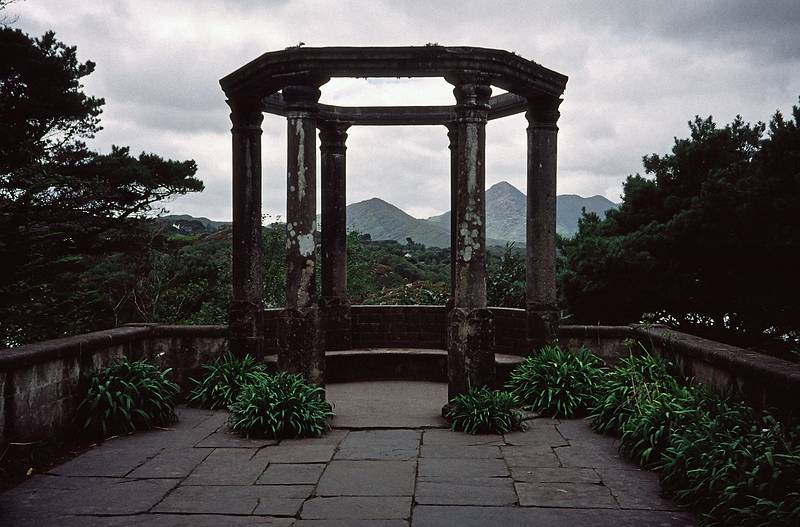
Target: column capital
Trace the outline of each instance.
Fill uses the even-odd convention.
[[[318,122],[318,126],[320,133],[320,149],[323,151],[346,151],[346,141],[348,137],[347,131],[350,127],[350,123],[324,121],[326,122]]]
[[[485,124],[488,120],[489,99],[493,90],[487,78],[478,72],[464,72],[457,75],[449,77],[446,80],[455,86],[453,92],[457,103],[455,109],[457,122],[477,122]]]
[[[559,107],[563,99],[556,97],[538,97],[528,99],[528,109],[525,115],[530,128],[544,128],[557,129],[557,122],[560,116]]]
[[[314,111],[321,95],[319,87],[322,83],[314,82],[310,82],[307,84],[299,84],[286,86],[282,90],[283,99],[288,107],[289,113],[286,117],[291,117],[291,112],[309,112]]]
[[[231,109],[230,117],[232,124],[232,131],[249,131],[261,133],[261,125],[264,119],[260,101],[254,98],[242,98],[240,99],[230,99],[226,101]]]

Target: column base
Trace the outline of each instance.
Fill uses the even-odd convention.
[[[320,310],[317,306],[302,309],[294,308],[284,309],[281,314],[281,325],[279,337],[278,369],[292,373],[300,373],[310,382],[317,385],[324,386],[325,380],[325,350],[322,318]]]
[[[557,341],[560,316],[560,311],[552,309],[542,310],[541,309],[533,310],[529,308],[526,312],[528,352],[533,352],[545,345],[551,344]]]
[[[259,361],[264,359],[264,335],[263,310],[261,306],[254,303],[242,301],[235,301],[230,304],[228,315],[229,349],[234,356],[241,358],[249,354]]]
[[[447,336],[448,350],[448,401],[457,395],[468,392],[470,388],[484,386],[495,387],[494,320],[491,311],[485,308],[464,308],[454,307],[449,311]]]
[[[325,345],[325,349],[333,351],[352,349],[352,326],[351,307],[349,301],[338,298],[323,299],[321,308],[323,313],[325,333],[324,337]]]

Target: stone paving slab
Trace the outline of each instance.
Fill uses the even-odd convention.
[[[568,482],[541,482],[537,483],[514,483],[519,499],[519,504],[524,507],[552,507],[575,508],[620,508],[611,493],[609,488],[600,484]]]
[[[403,520],[368,520],[350,519],[344,520],[341,519],[337,520],[299,520],[294,523],[293,527],[408,527],[408,522]]]
[[[313,498],[306,502],[301,513],[301,518],[306,519],[360,520],[393,519],[405,519],[411,516],[412,499],[410,495],[405,497],[321,497]]]
[[[241,448],[216,448],[201,461],[182,484],[185,485],[253,485],[268,465],[268,460],[263,457],[255,458],[258,450],[254,448],[247,449]]]
[[[406,461],[415,460],[419,455],[419,446],[422,434],[416,430],[379,430],[357,431],[352,432],[340,443],[338,451],[334,458],[338,460],[389,460]]]
[[[429,506],[416,506],[414,512],[412,527],[482,527],[491,526],[514,527],[687,527],[695,525],[693,515],[685,513],[652,511],[577,509],[541,508]]]
[[[295,516],[305,500],[313,493],[313,486],[268,486],[264,485],[228,486],[206,485],[208,486],[185,486],[179,487],[154,508],[154,512],[193,514],[238,514],[242,515],[257,514],[272,516]]]
[[[566,482],[600,484],[601,480],[600,475],[594,469],[584,468],[559,468],[539,467],[509,466],[512,478],[515,482],[532,483],[568,483]]]
[[[328,463],[332,458],[336,449],[336,444],[330,444],[321,443],[311,444],[304,444],[287,445],[269,446],[260,450],[257,454],[258,458],[262,459],[270,463],[287,463],[291,464],[304,463]]]
[[[633,470],[613,468],[598,468],[596,470],[602,479],[604,485],[608,487],[622,509],[677,510],[682,509],[673,501],[663,496],[657,473],[643,470]]]
[[[397,425],[406,418],[408,423],[430,423],[430,419],[417,420],[423,412],[438,414],[442,402],[429,400],[423,408],[411,408],[425,393],[446,392],[446,386],[431,387],[432,383],[394,382],[357,385],[328,387],[328,395],[336,395],[337,409],[350,408],[353,428],[338,428],[319,438],[274,441],[237,437],[225,431],[226,412],[179,408],[181,421],[171,428],[111,439],[45,475],[38,475],[0,496],[0,527],[191,526],[231,525],[334,526],[386,526],[477,525],[598,526],[692,526],[695,518],[661,495],[657,476],[619,457],[617,440],[593,433],[584,420],[531,419],[527,431],[498,435],[473,436],[420,424]],[[370,400],[383,400],[381,413],[394,413],[391,423],[370,413],[359,415],[351,411]],[[359,393],[354,405],[344,395]]]
[[[317,495],[322,496],[408,496],[413,495],[417,462],[411,461],[338,461],[334,460],[328,465],[317,487]]]
[[[460,505],[511,506],[517,503],[517,497],[511,478],[485,478],[479,479],[475,478],[470,480],[454,481],[422,479],[418,481],[415,496],[416,504]]]
[[[337,415],[334,421],[334,426],[342,428],[396,428],[415,429],[436,427],[447,428],[447,422],[441,417],[441,410],[447,401],[447,387],[446,383],[395,381],[340,383],[326,386],[327,398],[334,403],[334,410]]]
[[[316,485],[325,468],[325,464],[270,464],[256,482],[259,485],[301,485],[305,484],[310,485]]]

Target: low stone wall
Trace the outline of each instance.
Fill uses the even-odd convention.
[[[144,355],[144,338],[153,331],[147,327],[124,327],[111,330],[97,332],[38,343],[7,350],[0,351],[0,383],[2,390],[0,401],[0,449],[7,441],[30,442],[60,436],[73,430],[76,424],[76,414],[79,401],[81,376],[92,369],[107,364],[111,359],[123,356],[140,357]]]
[[[800,412],[800,364],[787,361],[741,348],[675,331],[665,326],[656,325],[652,326],[631,326],[632,336],[661,355],[675,363],[683,375],[723,391],[733,388],[741,398],[757,409],[773,408],[783,413]]]
[[[201,376],[201,365],[228,350],[227,326],[173,326],[153,324],[138,324],[0,351],[0,448],[9,441],[24,442],[68,437],[76,428],[81,376],[117,357],[146,358],[173,370],[173,377],[185,391],[190,387],[189,378]],[[758,408],[774,407],[783,411],[800,410],[800,365],[657,326],[561,326],[559,342],[572,348],[585,346],[612,362],[629,351],[623,344],[625,339],[636,338],[676,363],[683,374],[720,389],[734,388],[743,399]],[[446,309],[442,306],[353,306],[351,331],[354,348],[405,348],[440,350],[445,348]],[[375,356],[343,352],[331,364],[330,378],[340,380],[363,380],[380,377],[443,378],[447,356],[442,352],[414,353],[414,349],[401,353],[375,352]],[[491,308],[496,318],[497,353],[519,356],[527,355],[524,310]],[[266,310],[265,315],[265,348],[268,356],[277,353],[278,316],[281,310]],[[514,364],[507,359],[502,365],[503,372]]]
[[[352,325],[351,327],[353,348],[389,348],[393,347],[412,348],[445,348],[446,312],[445,306],[371,306],[357,305],[351,308]]]

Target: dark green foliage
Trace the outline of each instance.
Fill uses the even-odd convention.
[[[518,408],[519,404],[516,398],[510,393],[502,391],[495,391],[485,387],[471,389],[468,393],[457,396],[450,401],[447,417],[451,422],[451,429],[455,431],[461,431],[471,434],[487,434],[492,433],[499,434],[523,429],[522,414]]]
[[[536,354],[528,357],[512,371],[507,388],[520,402],[524,408],[549,416],[560,417],[570,417],[581,414],[587,409],[594,397],[596,384],[601,378],[603,361],[584,348],[574,353],[562,349],[556,345],[542,347]]]
[[[229,351],[209,364],[203,364],[205,374],[201,380],[190,379],[195,384],[189,397],[190,402],[199,406],[210,409],[226,408],[235,402],[244,386],[258,382],[266,375],[266,369],[263,364],[259,363],[251,356],[247,355],[242,359],[237,359]]]
[[[602,433],[621,433],[621,428],[639,409],[642,403],[641,398],[651,394],[656,397],[665,392],[671,394],[677,391],[678,383],[669,372],[671,365],[662,359],[652,355],[639,342],[627,341],[629,348],[637,347],[636,353],[624,358],[620,358],[615,367],[608,370],[596,380],[596,397],[589,409],[589,416],[592,427]]]
[[[800,426],[789,427],[767,414],[759,415],[746,405],[724,397],[708,399],[709,405],[686,408],[693,416],[684,425],[674,427],[660,466],[664,486],[675,493],[679,499],[704,511],[702,524],[715,526],[736,525],[797,525],[800,518]]]
[[[592,410],[592,425],[596,430],[621,433],[621,451],[644,466],[661,471],[662,484],[680,500],[700,511],[702,524],[716,526],[739,525],[796,525],[800,516],[800,425],[787,426],[766,413],[759,415],[751,408],[728,395],[722,396],[698,384],[683,385],[668,373],[670,364],[650,355],[643,347],[638,354],[620,360],[617,367],[607,372],[604,381],[599,384],[597,401]]]
[[[604,219],[592,214],[584,215],[575,238],[561,241],[561,288],[567,307],[579,323],[630,323],[648,315],[684,329],[746,345],[762,341],[765,334],[800,339],[797,314],[800,309],[800,298],[787,283],[795,283],[795,269],[800,268],[800,217],[795,210],[800,198],[800,106],[795,106],[789,119],[777,112],[768,123],[746,124],[740,117],[721,128],[710,118],[690,121],[690,137],[676,140],[670,154],[645,156],[644,167],[647,176],[633,175],[624,184],[623,204]]]
[[[86,396],[79,406],[79,410],[84,419],[84,430],[92,435],[104,438],[110,435],[123,434],[151,428],[155,426],[166,426],[178,420],[175,411],[175,401],[180,388],[166,377],[170,370],[161,370],[156,366],[145,361],[131,361],[125,357],[113,362],[107,367],[92,371],[87,380],[88,386]]]
[[[315,437],[324,434],[329,428],[329,420],[334,417],[332,407],[325,399],[325,391],[320,387],[308,384],[300,375],[281,372],[273,375],[264,375],[253,378],[251,383],[244,385],[239,396],[230,406],[229,426],[236,432],[250,436],[262,436],[274,438],[299,437]]]
[[[490,258],[487,267],[487,276],[486,281],[488,305],[493,306],[511,307],[524,309],[526,294],[526,265],[523,252],[516,249],[513,243],[507,245],[503,254],[499,259]]]
[[[75,48],[59,42],[51,31],[37,39],[6,26],[0,27],[0,193],[0,260],[7,272],[0,274],[0,295],[5,300],[0,306],[0,348],[113,325],[118,320],[113,309],[122,298],[113,298],[93,281],[94,268],[122,253],[130,257],[127,266],[114,270],[119,276],[139,267],[141,258],[149,252],[153,242],[148,218],[158,200],[203,189],[203,183],[194,177],[197,168],[194,162],[165,160],[154,154],[131,155],[127,147],[113,147],[111,153],[101,154],[91,151],[84,142],[100,130],[99,118],[104,100],[85,95],[81,81],[95,69],[92,62],[79,63]]]

